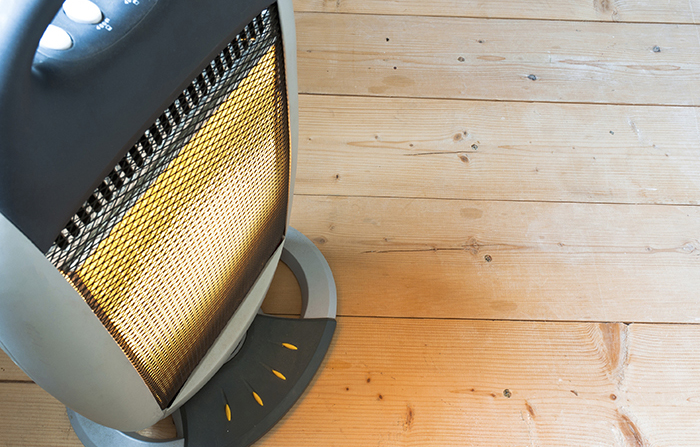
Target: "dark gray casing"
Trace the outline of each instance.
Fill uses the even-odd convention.
[[[62,5],[62,0],[0,0],[0,346],[33,380],[73,410],[101,424],[125,431],[141,430],[176,410],[217,371],[240,341],[261,306],[282,252],[283,245],[272,255],[251,290],[168,409],[162,410],[132,365],[86,303],[43,255],[64,225],[130,147],[215,55],[243,29],[271,1],[215,0],[139,0],[148,13],[130,22],[133,26],[110,41],[108,46],[89,54],[42,54],[35,52],[41,36]],[[291,169],[287,221],[293,192],[298,132],[295,32],[291,0],[279,0],[278,4],[285,56],[291,151]],[[94,0],[98,5],[121,2]],[[118,20],[111,21],[117,31]]]
[[[0,212],[31,240],[42,252],[46,252],[71,217],[127,151],[163,111],[221,49],[222,45],[230,41],[265,7],[274,2],[266,0],[140,0],[138,8],[150,9],[129,29],[120,29],[118,17],[112,17],[113,31],[98,30],[88,25],[75,26],[79,30],[87,27],[96,33],[116,41],[99,52],[80,57],[78,45],[66,52],[48,51],[36,54],[37,47],[44,30],[56,15],[62,16],[62,0],[2,0],[0,8]],[[123,3],[95,0],[96,4]],[[122,33],[115,40],[114,33]]]

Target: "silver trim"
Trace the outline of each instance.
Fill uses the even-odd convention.
[[[64,404],[80,413],[89,415],[95,422],[122,430],[133,431],[149,426],[165,416],[148,388],[115,341],[82,298],[36,247],[10,222],[0,213],[0,322],[0,334],[1,346],[18,366],[28,374],[30,378]]]
[[[278,0],[277,5],[282,35],[285,63],[289,117],[291,154],[290,161],[290,178],[287,217],[287,226],[289,226],[293,199],[297,163],[298,135],[299,120],[298,115],[298,97],[297,64],[296,32],[292,0]]]
[[[102,426],[68,409],[67,413],[73,428],[76,434],[85,447],[185,447],[185,442],[183,438],[171,440],[155,440],[146,438],[132,432],[126,433]]]
[[[302,318],[335,318],[337,310],[337,292],[332,272],[324,256],[310,240],[296,229],[289,227],[283,253],[281,259],[293,272],[300,286],[302,295]]]

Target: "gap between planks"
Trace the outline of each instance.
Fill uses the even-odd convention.
[[[452,98],[448,97],[413,96],[387,95],[381,97],[390,99],[421,100],[469,102],[502,103],[546,104],[562,104],[561,101],[506,99],[461,98],[457,97]],[[574,105],[593,106],[618,106],[622,107],[629,106],[668,108],[666,107],[698,109],[700,105],[688,104],[680,104],[636,103],[632,104],[628,103],[598,102],[584,102],[568,101],[564,104]],[[343,97],[364,99],[377,98],[375,95],[346,93],[301,92],[298,96]]]
[[[625,206],[637,206],[644,205],[664,207],[688,207],[692,208],[700,206],[700,204],[684,204],[662,203],[634,202],[574,201],[550,200],[507,199],[491,199],[490,202],[499,203],[537,203],[560,204],[602,205]],[[485,200],[474,198],[459,198],[422,196],[376,195],[331,194],[309,193],[295,193],[294,197],[312,197],[321,198],[328,197],[343,198],[392,199],[426,200],[443,201],[480,202]]]
[[[302,304],[300,287],[292,272],[284,263],[280,261],[263,305],[263,312],[276,316],[298,318],[301,311]],[[364,319],[411,320],[441,320],[463,322],[486,322],[535,323],[546,324],[550,323],[563,324],[577,324],[583,322],[579,320],[558,320],[518,319],[459,317],[443,315],[435,317],[417,316],[383,316],[356,314],[337,314],[348,322],[355,318]],[[589,320],[585,323],[606,324],[646,324],[662,326],[669,326],[681,325],[698,326],[700,323],[694,322],[647,322],[641,323],[633,321],[599,321]]]
[[[514,0],[492,0],[487,2],[476,0],[439,0],[428,2],[417,0],[388,1],[378,0],[294,0],[294,9],[298,12],[318,12],[362,14],[407,15],[493,19],[520,19],[570,21],[600,21],[604,22],[696,24],[695,10],[700,11],[700,0],[658,0],[629,2],[617,0],[594,0],[586,3],[576,0],[563,0],[551,3],[544,6],[540,3]]]
[[[607,23],[611,25],[618,23],[623,23],[631,25],[646,25],[650,24],[659,25],[688,25],[695,26],[700,25],[700,23],[686,22],[658,21],[660,22],[635,20],[622,20],[618,21],[575,19],[551,19],[540,17],[510,17],[506,16],[498,17],[485,17],[465,15],[448,15],[426,14],[398,14],[386,13],[378,14],[367,12],[339,12],[317,11],[297,11],[297,13],[312,14],[332,14],[343,15],[366,16],[404,17],[423,17],[427,19],[433,18],[437,19],[452,18],[478,20],[514,20],[540,22],[579,23]]]
[[[328,14],[366,16],[408,17],[437,18],[454,18],[478,20],[501,20],[505,21],[509,20],[566,23],[606,23],[613,25],[618,23],[631,24],[648,24],[671,25],[696,25],[700,24],[690,21],[686,22],[661,21],[625,20],[615,21],[588,19],[566,18],[526,17],[493,16],[489,17],[484,17],[476,15],[455,15],[422,13],[422,14],[395,13],[387,12],[376,13],[372,12],[349,12],[327,11],[299,10],[294,13],[315,14]]]

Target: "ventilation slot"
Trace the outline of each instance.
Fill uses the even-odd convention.
[[[83,227],[88,224],[109,204],[116,192],[125,185],[125,181],[135,176],[164,141],[183,121],[217,82],[244,56],[250,42],[255,40],[256,36],[265,32],[266,28],[264,16],[270,18],[267,10],[260,14],[230,43],[222,51],[195,79],[145,132],[139,140],[124,156],[73,217],[68,222],[55,240],[52,249],[65,250],[82,234]],[[84,224],[76,225],[76,219]]]

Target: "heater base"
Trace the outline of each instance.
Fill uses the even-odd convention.
[[[249,330],[244,344],[238,355],[224,366],[201,390],[180,409],[187,447],[207,447],[211,446],[244,447],[253,443],[268,431],[291,407],[307,387],[321,363],[332,338],[336,323],[333,319],[301,319],[295,320],[259,315]]]
[[[149,439],[134,433],[125,433],[96,424],[69,409],[68,414],[75,432],[86,447],[244,447],[250,445],[266,433],[291,407],[306,389],[320,365],[330,344],[335,329],[336,299],[335,283],[330,268],[320,252],[309,239],[290,227],[287,232],[282,259],[294,273],[300,285],[303,303],[301,319],[288,319],[259,314],[250,326],[243,346],[233,359],[222,366],[210,381],[179,410],[184,438],[166,441]]]

